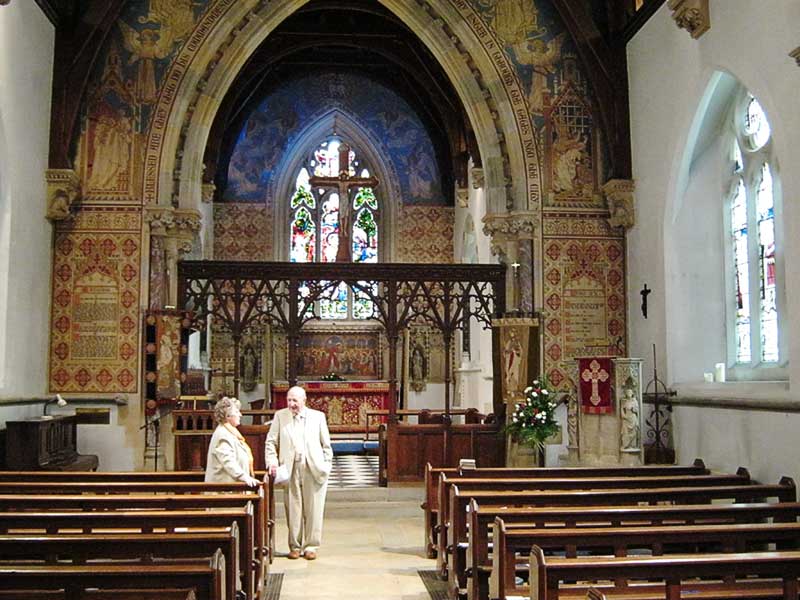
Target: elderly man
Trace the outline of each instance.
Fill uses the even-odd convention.
[[[288,558],[297,559],[302,555],[308,560],[314,560],[321,541],[323,515],[328,476],[331,470],[333,454],[325,414],[306,407],[306,394],[303,388],[296,386],[287,391],[287,407],[276,412],[266,440],[266,464],[271,476],[275,476],[279,463],[287,468],[289,476],[284,495],[284,501],[289,533],[288,538],[289,551]]]

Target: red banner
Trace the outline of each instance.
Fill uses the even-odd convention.
[[[614,410],[611,391],[611,382],[612,364],[610,358],[596,357],[578,358],[578,375],[581,406],[584,413],[599,414],[611,414]]]

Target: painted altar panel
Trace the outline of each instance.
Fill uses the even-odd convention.
[[[625,254],[624,239],[615,236],[602,215],[569,215],[548,215],[544,222],[543,290],[544,358],[545,370],[552,385],[558,389],[575,392],[575,357],[624,355],[626,343],[625,330]]]
[[[300,379],[319,379],[328,374],[334,373],[347,379],[372,380],[382,379],[382,352],[381,333],[377,331],[366,331],[362,329],[349,331],[337,327],[337,331],[301,331],[297,356],[296,371]]]
[[[389,384],[384,381],[323,381],[321,382],[306,382],[301,385],[306,390],[308,407],[325,412],[328,424],[332,431],[354,431],[363,432],[366,425],[367,411],[389,409]],[[286,383],[273,383],[272,388],[272,408],[278,409],[286,407],[286,395],[290,385]],[[374,415],[370,420],[370,425],[376,426],[386,419]]]
[[[268,261],[273,259],[273,228],[271,207],[263,204],[243,203],[215,203],[214,208],[214,260]]]
[[[447,207],[425,206],[402,206],[399,210],[397,227],[395,231],[396,262],[417,263],[453,263],[454,249],[454,209]]]
[[[141,220],[138,209],[84,207],[72,221],[60,223],[56,229],[52,287],[51,334],[49,388],[50,392],[118,392],[135,393],[138,389],[139,280],[140,274]]]

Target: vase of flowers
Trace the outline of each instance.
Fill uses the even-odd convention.
[[[520,446],[529,448],[535,451],[539,458],[538,463],[543,464],[544,445],[546,440],[559,432],[560,426],[555,417],[555,411],[558,404],[554,396],[548,388],[547,382],[542,379],[536,379],[524,390],[525,398],[515,403],[505,428],[505,432]]]

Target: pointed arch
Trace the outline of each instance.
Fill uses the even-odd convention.
[[[144,203],[170,204],[174,199],[184,208],[201,208],[202,158],[213,118],[236,75],[256,48],[285,18],[306,4],[307,0],[287,0],[267,3],[254,0],[219,0],[195,29],[195,36],[182,49],[164,80],[176,83],[166,86],[154,110],[155,118],[149,134],[145,162]],[[489,54],[493,41],[480,39],[478,34],[466,24],[466,20],[448,0],[428,0],[420,4],[403,0],[380,0],[384,5],[416,32],[443,67],[460,97],[474,129],[484,170],[488,212],[503,212],[513,206],[526,207],[540,199],[539,156],[528,113],[517,110],[512,101],[513,87],[517,77],[501,53]],[[531,141],[523,142],[521,132],[526,132]],[[448,32],[445,20],[456,28]]]
[[[388,153],[383,150],[381,142],[343,111],[331,109],[313,119],[309,119],[309,124],[299,134],[291,151],[284,155],[276,168],[280,175],[270,183],[268,196],[273,199],[274,236],[276,252],[276,260],[286,260],[288,256],[288,240],[285,225],[288,221],[287,203],[282,200],[289,198],[301,164],[305,158],[315,147],[335,130],[337,137],[359,150],[372,168],[371,172],[380,182],[378,193],[381,199],[382,218],[379,224],[379,244],[382,261],[389,262],[394,255],[394,242],[390,234],[391,226],[397,219],[397,208],[402,200],[400,190],[399,178],[392,162],[383,159]]]

